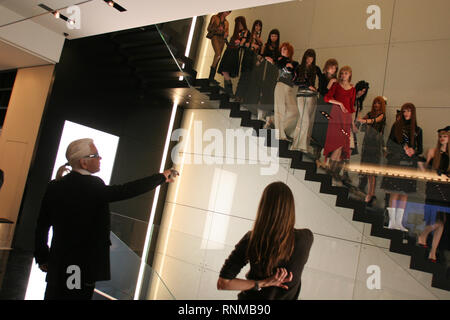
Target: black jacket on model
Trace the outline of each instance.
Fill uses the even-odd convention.
[[[111,244],[110,239],[110,218],[109,203],[131,198],[151,190],[166,181],[164,174],[157,174],[120,185],[107,186],[99,177],[88,175],[82,175],[74,170],[61,179],[50,181],[43,199],[35,233],[35,256],[37,264],[48,264],[48,271],[46,281],[50,283],[60,283],[70,276],[67,272],[68,266],[75,265],[79,267],[83,283],[90,283],[110,279],[110,263],[109,248]],[[54,227],[51,247],[47,247],[48,234],[50,226]]]

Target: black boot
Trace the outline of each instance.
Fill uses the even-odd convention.
[[[358,188],[360,191],[365,192],[365,191],[368,181],[367,175],[363,174],[365,175],[360,175],[359,178],[359,183]]]
[[[215,80],[214,80],[216,72],[216,68],[215,68],[211,66],[210,69],[210,71],[209,78],[208,78],[210,83],[213,84],[215,83]]]
[[[224,80],[225,92],[231,97],[233,97],[233,91],[232,84],[231,80]]]

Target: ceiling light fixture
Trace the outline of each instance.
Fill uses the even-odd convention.
[[[54,11],[53,13],[54,17],[58,19],[59,17],[60,19],[60,15],[59,11]]]
[[[126,9],[114,1],[110,0],[102,0],[109,5],[109,6],[114,8],[120,12],[128,11]]]

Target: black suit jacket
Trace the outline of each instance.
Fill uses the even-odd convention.
[[[47,282],[54,282],[65,281],[68,275],[66,272],[69,265],[76,265],[80,267],[82,282],[92,282],[110,279],[110,261],[109,256],[110,236],[110,218],[109,203],[131,198],[151,190],[163,183],[166,179],[163,174],[157,174],[121,185],[107,186],[98,176],[84,175],[73,171],[58,181],[54,180],[49,183],[43,199],[35,233],[35,257],[38,264],[48,263]],[[49,226],[53,226],[53,235],[51,247],[47,246]]]

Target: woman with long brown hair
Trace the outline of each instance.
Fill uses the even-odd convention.
[[[426,223],[425,228],[418,238],[418,243],[420,246],[427,247],[427,239],[429,234],[433,231],[433,237],[428,259],[433,263],[437,263],[437,250],[441,240],[447,219],[447,215],[450,214],[449,202],[450,196],[450,184],[446,183],[441,183],[429,181],[426,186],[426,193],[424,219]],[[440,175],[443,174],[449,176],[450,174],[449,147],[450,125],[445,128],[438,130],[438,139],[436,148],[433,148],[428,151],[426,164],[428,169],[435,171]],[[449,245],[448,241],[444,245],[444,249],[448,249]]]
[[[222,267],[217,285],[218,290],[240,290],[238,300],[263,299],[293,300],[298,298],[301,286],[301,275],[308,258],[313,239],[313,233],[308,229],[295,229],[295,207],[293,194],[289,187],[281,182],[275,182],[268,185],[263,192],[259,205],[253,230],[248,232],[239,242]],[[245,279],[237,279],[236,276],[247,263],[250,263],[250,270],[247,274]]]
[[[229,24],[226,18],[232,11],[224,11],[212,16],[209,24],[207,30],[208,31],[207,36],[211,41],[212,46],[214,51],[214,56],[212,64],[210,68],[209,81],[213,83],[216,72],[217,65],[219,61],[227,38],[229,34]]]
[[[367,115],[362,118],[358,118],[357,121],[364,125],[362,130],[365,131],[365,134],[362,146],[361,163],[365,164],[367,163],[379,165],[381,161],[382,150],[384,145],[383,138],[384,129],[386,121],[386,103],[383,97],[379,96],[373,100],[371,111]],[[368,205],[372,205],[372,203],[375,198],[375,190],[376,176],[372,175],[368,175],[368,192],[365,201]]]
[[[240,61],[239,49],[246,43],[250,36],[250,32],[247,28],[245,17],[241,16],[235,17],[235,23],[233,35],[227,45],[227,48],[224,53],[218,69],[218,73],[222,74],[224,78],[224,85],[226,93],[233,97],[233,92],[231,79],[237,77],[239,73]]]
[[[387,164],[390,166],[417,168],[418,157],[422,152],[422,130],[417,124],[416,109],[413,103],[405,103],[401,108],[401,114],[393,125],[386,145],[387,149]],[[387,209],[389,216],[389,223],[388,228],[404,231],[409,231],[403,226],[402,221],[408,198],[408,194],[416,192],[416,180],[411,179],[397,178],[385,176],[380,187],[390,194],[389,201],[390,203]]]
[[[317,91],[315,87],[316,75],[321,73],[320,69],[316,64],[316,52],[312,49],[307,49],[304,53],[301,63],[297,67],[295,71],[296,74],[295,83],[298,87],[297,98],[297,105],[299,116],[297,121],[292,144],[290,148],[292,150],[298,150],[307,153],[311,151],[310,142],[314,119],[317,102]]]

